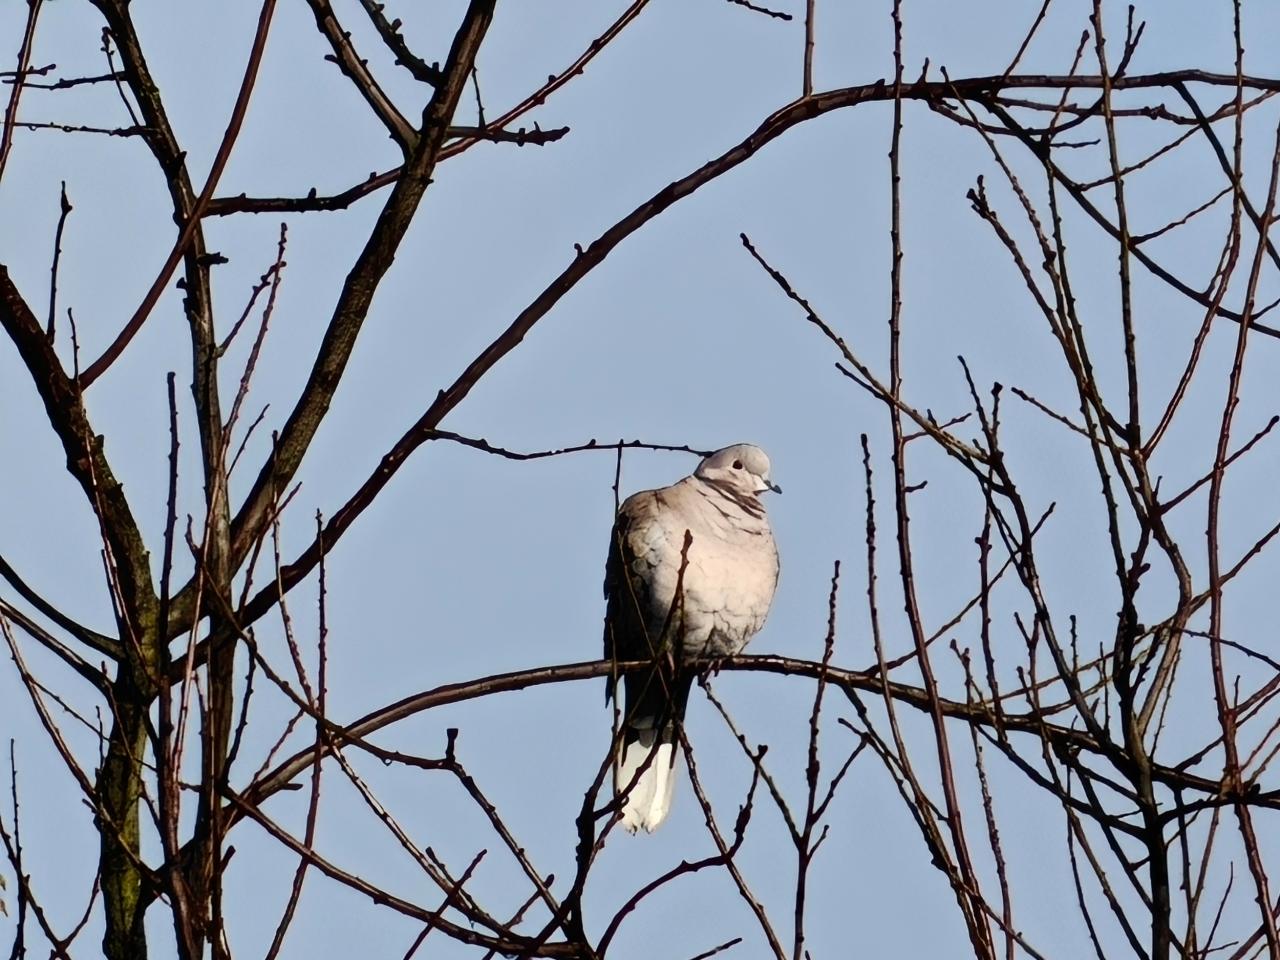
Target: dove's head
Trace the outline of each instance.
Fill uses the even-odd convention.
[[[701,462],[695,471],[695,476],[702,480],[719,484],[739,493],[752,496],[768,491],[781,493],[781,488],[770,480],[770,461],[766,453],[758,447],[750,444],[736,444],[712,453]]]

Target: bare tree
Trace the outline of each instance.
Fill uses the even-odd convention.
[[[252,955],[279,956],[314,879],[418,925],[406,957],[446,940],[461,954],[602,958],[661,892],[694,874],[719,874],[743,926],[723,943],[686,937],[689,955],[810,956],[814,926],[842,926],[814,905],[815,870],[829,836],[860,829],[843,800],[856,776],[887,778],[919,836],[905,851],[945,879],[974,958],[1069,955],[1016,911],[1040,882],[1002,830],[1013,806],[1036,803],[1056,817],[1039,841],[1070,865],[1062,904],[1099,957],[1280,957],[1267,831],[1280,797],[1265,775],[1280,745],[1280,663],[1267,649],[1272,630],[1228,613],[1280,530],[1270,502],[1243,502],[1236,476],[1264,449],[1279,418],[1243,401],[1271,383],[1278,253],[1271,238],[1280,174],[1274,79],[1247,72],[1242,4],[1222,8],[1235,40],[1235,70],[1217,73],[1198,63],[1143,73],[1145,24],[1131,7],[1121,35],[1100,0],[1085,15],[1045,0],[1004,60],[964,77],[904,56],[904,0],[878,15],[892,26],[892,75],[825,90],[813,78],[825,40],[815,0],[767,6],[736,0],[716,12],[777,29],[796,67],[785,101],[729,147],[643,199],[574,254],[414,418],[334,510],[300,519],[297,488],[368,318],[402,309],[377,296],[438,178],[482,144],[550,149],[571,131],[528,123],[527,117],[606,58],[650,3],[634,0],[542,84],[496,116],[485,110],[477,64],[499,5],[469,0],[437,42],[424,43],[382,3],[306,0],[327,53],[398,151],[398,164],[326,195],[304,185],[270,197],[219,192],[285,6],[263,0],[233,107],[207,168],[194,164],[168,92],[150,69],[141,9],[125,0],[90,0],[77,15],[101,35],[106,73],[77,75],[34,57],[49,2],[27,0],[0,138],[0,190],[22,189],[11,160],[29,134],[59,132],[65,150],[101,134],[142,145],[133,179],[162,183],[175,227],[169,252],[132,313],[96,354],[82,355],[74,313],[62,307],[60,259],[77,185],[63,184],[45,290],[20,285],[0,263],[0,321],[96,525],[105,587],[115,624],[99,632],[74,617],[70,585],[46,596],[0,554],[0,631],[44,736],[38,749],[67,768],[99,840],[97,878],[72,924],[48,908],[58,872],[22,837],[32,809],[10,741],[10,791],[0,830],[10,869],[13,957],[44,949],[65,957],[100,916],[106,957],[230,957],[228,864],[237,846],[265,843],[297,860],[285,907]],[[779,318],[808,321],[851,388],[881,412],[860,438],[866,538],[832,572],[821,657],[742,655],[717,665],[727,673],[780,674],[810,699],[802,729],[764,733],[799,745],[782,759],[703,682],[750,785],[735,796],[706,782],[690,738],[680,733],[687,771],[710,845],[704,857],[678,856],[604,910],[593,886],[620,807],[606,786],[613,748],[583,752],[568,876],[541,867],[462,749],[467,729],[451,727],[438,755],[406,753],[383,738],[411,719],[473,700],[500,711],[514,691],[665,668],[662,661],[549,663],[431,687],[353,718],[330,708],[328,558],[416,451],[431,442],[521,462],[608,452],[617,500],[626,450],[697,451],[690,444],[574,442],[551,450],[510,449],[445,426],[494,367],[627,239],[790,132],[835,112],[886,110],[890,231],[884,361],[872,358],[864,323],[836,322],[805,289],[822,278],[771,237],[741,235],[745,273]],[[904,274],[906,119],[955,131],[987,154],[967,194],[990,271],[1015,275],[1056,363],[1008,387],[959,359],[966,403],[936,415],[905,377]],[[189,353],[147,375],[167,384],[169,469],[162,536],[152,535],[92,414],[96,385],[120,375],[177,278]],[[247,404],[288,267],[289,222],[351,208],[371,214],[346,228],[359,239],[312,354],[300,336],[285,352],[310,371],[281,417]],[[348,862],[318,841],[321,794],[337,785],[418,871],[412,895]],[[215,223],[259,214],[283,217],[272,259],[240,310],[214,309]],[[415,835],[412,791],[381,789],[360,765],[370,758],[412,780],[447,778],[465,800],[439,830],[459,831],[475,856],[460,866]],[[1026,416],[1094,487],[1065,520],[1037,491],[1026,435],[1006,423]],[[1183,195],[1158,197],[1162,223],[1138,227],[1144,175],[1187,154],[1200,158]],[[112,107],[97,121],[25,120],[28,97],[56,105],[105,89]],[[1191,335],[1152,346],[1150,289],[1200,318]],[[1067,565],[1090,566],[1109,583],[1086,610],[1064,599],[1051,580]],[[1104,298],[1098,292],[1072,244],[1105,247],[1114,269]],[[1104,531],[1095,554],[1077,555],[1047,533],[1065,523]],[[920,558],[946,539],[967,541],[971,565],[941,572]],[[757,835],[789,881],[762,885],[744,851]],[[926,483],[957,505],[941,526],[912,514]],[[1058,74],[1020,69],[1034,44],[1066,64]],[[315,630],[298,630],[289,604],[314,606]],[[1186,235],[1201,256],[1190,263],[1166,244]],[[798,792],[776,769],[791,760],[805,771]],[[189,447],[198,449],[199,482],[179,469]],[[844,628],[837,612],[854,607],[866,631]],[[172,928],[172,945],[156,943],[157,914]],[[942,617],[933,599],[968,597]],[[306,801],[291,812],[277,804],[292,790]]]

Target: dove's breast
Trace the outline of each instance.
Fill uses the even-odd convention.
[[[740,652],[765,622],[774,595],[779,571],[778,556],[767,518],[749,515],[727,502],[717,504],[715,493],[697,513],[698,522],[689,528],[693,536],[685,578],[686,631],[683,650],[687,658],[728,656]]]
[[[690,479],[667,488],[631,498],[625,506],[632,518],[628,533],[632,577],[646,601],[646,631],[649,637],[661,637],[668,624],[684,626],[679,645],[685,659],[726,656],[738,653],[766,621],[779,574],[778,553],[765,515],[750,513],[714,492],[704,493]],[[683,596],[683,607],[672,611],[678,587]],[[686,559],[682,561],[685,531],[691,536]]]

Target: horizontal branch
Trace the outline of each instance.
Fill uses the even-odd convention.
[[[617,452],[626,449],[641,449],[657,451],[690,453],[702,457],[709,456],[711,451],[697,449],[684,445],[655,444],[637,440],[600,443],[593,438],[582,444],[528,452],[515,451],[493,445],[483,438],[471,438],[449,431],[437,430],[431,439],[448,441],[516,461],[526,461],[556,457],[580,452],[603,451]]]
[[[236,196],[216,198],[210,202],[205,212],[205,217],[224,216],[245,212],[256,213],[282,213],[344,210],[358,200],[383,187],[394,184],[402,173],[404,167],[397,167],[382,173],[372,172],[366,180],[336,194],[320,196],[314,187],[303,197],[250,197],[243,193]]]
[[[209,203],[203,216],[209,217],[245,213],[284,213],[329,212],[347,209],[355,202],[383,187],[395,183],[403,172],[403,166],[398,166],[382,173],[371,172],[367,179],[337,194],[320,196],[314,187],[304,197],[250,197],[243,193],[236,196],[216,198]],[[526,145],[544,145],[558,141],[570,132],[569,126],[542,130],[535,125],[534,129],[521,128],[510,130],[493,127],[449,127],[448,136],[456,139],[442,147],[440,156],[442,160],[461,151],[450,149],[479,140]]]
[[[518,146],[531,145],[543,145],[558,141],[570,132],[570,128],[566,126],[543,130],[535,124],[533,130],[522,127],[512,130],[491,126],[457,126],[449,128],[449,137],[454,138],[466,138],[504,143],[512,143]]]
[[[53,122],[21,121],[15,121],[13,127],[31,130],[42,130],[66,133],[81,133],[126,138],[146,135],[149,131],[147,127],[137,125],[125,127],[109,128]]]
[[[53,91],[67,89],[83,85],[89,85],[107,82],[116,82],[126,80],[128,76],[121,72],[112,72],[107,74],[68,78],[64,78],[48,83],[41,83],[28,81],[23,85],[29,88]]]
[[[334,745],[355,744],[376,732],[409,717],[437,707],[547,684],[603,678],[622,672],[651,669],[649,661],[618,663],[608,659],[521,670],[442,686],[403,699],[369,713],[346,726],[327,722],[330,739],[321,745],[309,745],[251,783],[241,794],[256,805],[283,789],[315,762],[317,750],[328,756]],[[718,662],[722,670],[762,672],[820,680],[841,689],[888,695],[898,702],[929,713],[933,702],[925,688],[885,680],[871,671],[856,671],[827,666],[822,663],[770,655],[740,655]],[[1078,729],[1048,723],[1042,714],[996,712],[987,706],[938,697],[937,702],[944,717],[1008,732],[1025,733],[1050,744],[1056,751],[1079,752],[1110,757],[1114,748],[1101,746],[1092,736]],[[1169,787],[1219,797],[1225,790],[1223,783],[1176,768],[1152,764],[1151,778]],[[1243,798],[1247,803],[1280,810],[1280,795],[1251,792]],[[242,814],[231,810],[229,823],[240,819]]]
[[[0,83],[8,84],[13,82],[17,77],[42,76],[46,76],[57,67],[56,63],[50,63],[38,68],[28,68],[21,70],[6,70],[0,71]],[[35,86],[28,82],[24,82],[24,86]]]

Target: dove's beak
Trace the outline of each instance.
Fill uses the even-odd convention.
[[[766,489],[775,493],[780,494],[782,493],[782,488],[778,485],[770,481],[764,481],[766,485]]]

